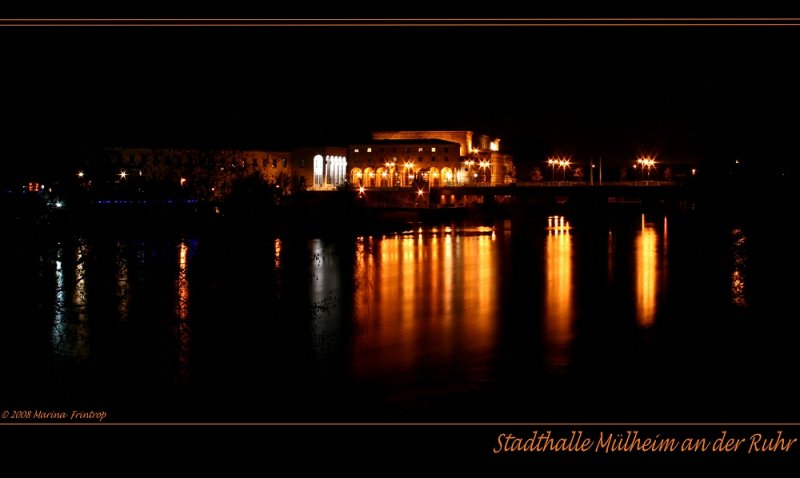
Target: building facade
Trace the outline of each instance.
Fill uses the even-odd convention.
[[[230,192],[233,181],[256,174],[271,183],[286,185],[292,183],[288,179],[298,174],[290,152],[251,150],[156,149],[150,148],[109,148],[111,171],[107,173],[117,176],[119,180],[149,184],[172,185],[190,192],[196,196],[211,199],[221,199]]]
[[[472,131],[380,131],[372,133],[373,142],[351,145],[348,151],[350,162],[348,178],[351,183],[369,187],[408,187],[420,179],[433,187],[475,185],[496,185],[507,184],[515,181],[515,172],[512,157],[500,151],[500,140],[484,135],[475,136]]]
[[[302,177],[308,189],[315,190],[333,190],[345,184],[347,179],[348,162],[347,157],[347,148],[328,146],[321,147],[311,147],[295,148],[292,153],[296,174]]]

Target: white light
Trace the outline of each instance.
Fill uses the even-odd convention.
[[[64,204],[60,201],[58,201],[55,203],[55,207],[57,208],[61,208],[63,205]]]

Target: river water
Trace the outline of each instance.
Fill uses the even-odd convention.
[[[781,419],[797,415],[788,386],[797,372],[797,326],[790,312],[792,288],[779,272],[789,241],[763,221],[710,220],[696,215],[627,211],[600,218],[564,209],[491,220],[412,225],[392,233],[307,238],[259,232],[258,227],[183,235],[92,233],[29,237],[22,234],[4,239],[9,283],[2,294],[7,307],[2,345],[6,408],[105,408],[113,420],[361,421],[366,420],[682,420]]]

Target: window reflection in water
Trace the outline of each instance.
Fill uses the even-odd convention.
[[[745,280],[746,276],[745,271],[748,257],[746,247],[747,239],[742,228],[738,227],[732,230],[734,267],[731,278],[731,299],[733,304],[740,307],[747,307],[747,302],[745,292]]]
[[[277,271],[281,268],[281,253],[282,243],[280,238],[276,238],[274,241],[274,266]]]
[[[569,365],[571,352],[571,348],[574,336],[573,325],[574,320],[572,264],[572,244],[571,227],[568,221],[562,216],[550,216],[548,222],[545,255],[546,288],[545,295],[544,327],[546,359],[548,366],[552,368],[559,368]]]
[[[320,239],[314,239],[309,242],[312,259],[310,270],[312,278],[311,283],[311,298],[313,317],[312,327],[314,348],[322,376],[336,372],[335,363],[340,354],[342,338],[341,328],[342,324],[342,309],[339,305],[342,293],[340,269],[340,259],[337,253],[337,246],[335,242],[329,243]]]
[[[118,313],[120,321],[126,321],[128,317],[128,313],[130,298],[130,293],[128,263],[127,259],[125,255],[126,249],[123,242],[117,241],[116,274],[116,295],[118,307]]]
[[[364,241],[359,241],[356,249],[356,284],[354,317],[357,325],[357,333],[352,350],[352,369],[357,378],[388,376],[405,383],[424,379],[420,375],[446,373],[450,377],[473,381],[481,379],[487,371],[495,346],[497,299],[496,254],[492,228],[475,228],[459,230],[446,227],[417,229],[410,233],[385,236],[368,247]]]
[[[54,312],[54,322],[52,332],[52,344],[56,355],[70,355],[71,343],[69,336],[68,317],[67,313],[66,294],[66,289],[64,273],[63,248],[59,243],[56,253],[56,268],[55,272],[56,284],[56,288]]]
[[[281,259],[282,261],[282,242],[280,238],[276,238],[273,243],[274,251],[274,255],[275,285],[275,293],[277,298],[280,298],[282,296],[283,280],[281,276],[282,272]]]
[[[75,284],[75,288],[73,292],[73,302],[76,314],[75,329],[75,357],[79,359],[85,359],[89,353],[89,335],[88,312],[87,281],[87,271],[86,262],[88,259],[89,248],[84,239],[80,239],[76,249]]]
[[[63,255],[63,247],[59,245],[56,254],[56,289],[54,309],[54,321],[51,335],[54,352],[57,356],[68,357],[81,361],[89,356],[89,328],[87,284],[87,269],[86,262],[88,258],[89,248],[84,239],[79,237],[75,251],[74,262]],[[69,295],[71,285],[71,304],[66,300]],[[67,271],[74,266],[74,272],[68,275]]]

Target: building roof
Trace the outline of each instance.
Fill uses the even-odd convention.
[[[409,134],[407,133],[415,134],[422,133],[427,134],[450,133],[448,134],[459,133],[465,133],[475,134],[471,131],[467,130],[380,130],[378,131],[373,131],[372,134]]]
[[[408,138],[410,139],[378,140],[374,140],[367,142],[355,143],[350,146],[375,145],[390,145],[413,144],[432,144],[455,145],[460,147],[460,143],[450,141],[435,139],[418,139]]]

